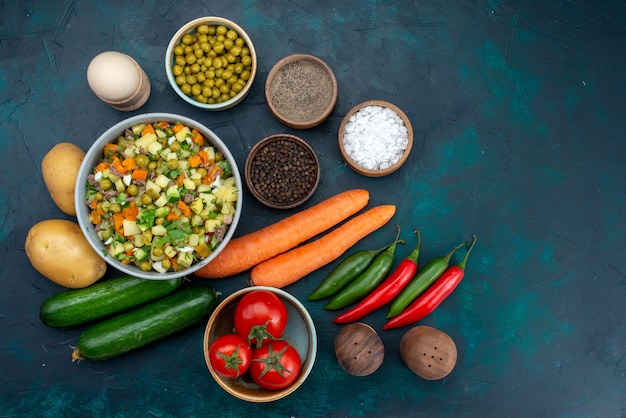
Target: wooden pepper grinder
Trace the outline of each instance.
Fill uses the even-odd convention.
[[[454,369],[457,359],[457,348],[452,338],[442,331],[425,325],[420,325],[413,328],[406,332],[401,339],[400,346],[401,357],[406,366],[419,376],[428,380],[437,380],[445,377]]]
[[[366,376],[371,374],[377,370],[383,362],[384,358],[384,345],[381,339],[372,327],[364,323],[357,322],[347,325],[340,330],[335,339],[334,346],[337,360],[342,368],[347,372],[356,376]]]
[[[115,51],[106,51],[93,58],[87,69],[87,79],[90,87],[100,99],[114,108],[121,111],[132,111],[141,107],[148,99],[151,89],[150,81],[147,75],[133,58],[125,54]]]

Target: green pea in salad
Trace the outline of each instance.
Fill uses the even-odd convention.
[[[230,165],[219,151],[206,141],[199,131],[178,122],[156,122],[149,124],[137,124],[126,130],[115,142],[105,145],[102,158],[87,179],[86,203],[90,208],[90,219],[99,237],[105,245],[107,254],[125,264],[134,264],[144,271],[168,272],[181,270],[208,256],[218,247],[234,217],[239,192]]]

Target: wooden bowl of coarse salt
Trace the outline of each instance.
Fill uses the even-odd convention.
[[[339,148],[343,158],[350,167],[359,174],[370,177],[381,177],[392,173],[399,169],[409,156],[413,142],[413,130],[409,119],[403,111],[393,104],[380,100],[370,100],[356,105],[346,114],[339,128],[338,137]]]

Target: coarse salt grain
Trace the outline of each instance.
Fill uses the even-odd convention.
[[[380,106],[373,105],[364,107],[350,117],[344,128],[343,143],[346,153],[361,167],[372,170],[382,170],[390,167],[399,161],[408,145],[408,131],[399,115],[391,109]]]

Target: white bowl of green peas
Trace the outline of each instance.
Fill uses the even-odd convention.
[[[255,48],[249,36],[239,25],[225,18],[210,16],[195,19],[182,26],[171,39],[166,50],[165,67],[168,80],[178,96],[191,105],[209,111],[219,111],[231,108],[242,101],[250,91],[257,71],[257,60]]]
[[[227,244],[233,235],[240,219],[242,208],[242,180],[235,159],[221,139],[207,127],[187,117],[168,113],[149,113],[131,117],[118,123],[103,133],[87,151],[78,173],[75,191],[75,204],[78,222],[90,245],[109,265],[122,272],[137,277],[166,280],[191,274],[210,263]]]

